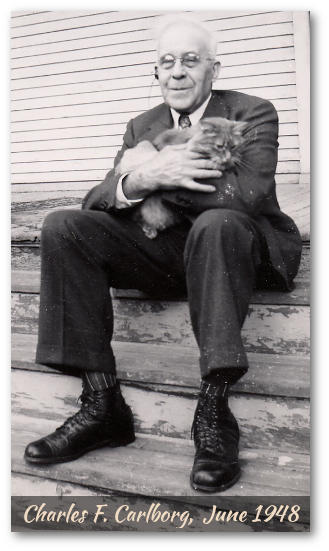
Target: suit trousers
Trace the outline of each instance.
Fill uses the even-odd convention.
[[[187,294],[193,331],[200,350],[200,365],[202,378],[220,367],[234,382],[247,371],[248,363],[240,333],[257,278],[257,271],[266,255],[265,240],[256,222],[245,213],[215,208],[199,215],[194,222],[187,221],[159,233],[156,239],[148,239],[127,209],[112,213],[89,210],[70,210],[56,211],[47,216],[43,226],[41,240],[41,278],[39,332],[36,361],[67,373],[77,374],[82,371],[101,371],[116,374],[115,359],[111,345],[113,330],[113,310],[109,288],[138,289],[156,297],[173,298]]]

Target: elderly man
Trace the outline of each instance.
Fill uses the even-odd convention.
[[[91,190],[84,199],[81,211],[54,212],[45,219],[42,235],[42,268],[39,334],[37,361],[67,373],[81,373],[83,388],[81,409],[53,433],[26,446],[25,460],[37,464],[71,461],[91,450],[104,446],[113,447],[127,445],[134,440],[133,417],[120,392],[112,347],[113,315],[109,287],[136,288],[152,295],[175,297],[187,292],[193,330],[200,350],[201,387],[193,424],[196,454],[190,480],[193,488],[212,492],[225,490],[234,484],[240,476],[238,457],[239,431],[237,422],[228,405],[228,388],[247,372],[248,364],[240,334],[255,285],[290,290],[298,268],[301,246],[299,234],[292,220],[280,211],[276,198],[274,177],[277,159],[277,113],[268,101],[231,91],[212,91],[212,83],[217,79],[219,70],[213,40],[203,27],[191,22],[178,21],[164,28],[158,44],[158,64],[155,75],[159,82],[164,103],[130,121],[114,166],[129,166],[129,155],[138,142],[151,141],[167,128],[196,125],[201,118],[215,116],[248,123],[243,161],[235,170],[218,171],[214,163],[195,154],[183,145],[170,145],[146,158],[140,157],[140,165],[121,174],[112,169],[102,183]],[[137,204],[155,191],[162,192],[162,200],[184,213],[181,222],[158,233],[156,239],[149,239],[132,217]]]

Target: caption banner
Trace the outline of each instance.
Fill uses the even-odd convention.
[[[295,497],[225,497],[211,496],[151,497],[128,496],[72,497],[26,497],[12,497],[12,531],[119,531],[160,532],[261,532],[265,531],[280,532],[288,531],[295,532],[308,532],[310,528],[310,500],[309,496]]]

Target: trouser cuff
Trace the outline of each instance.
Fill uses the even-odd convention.
[[[71,348],[65,348],[58,346],[38,345],[36,355],[36,362],[53,368],[66,373],[77,374],[82,371],[95,371],[109,373],[116,375],[116,369],[115,358],[112,350],[101,352]]]
[[[248,370],[248,360],[245,352],[237,353],[235,348],[234,351],[227,350],[224,352],[217,355],[213,355],[210,357],[205,354],[201,355],[200,360],[201,377],[204,379],[213,373],[222,374],[224,378],[230,378],[230,383],[233,384],[243,376]]]

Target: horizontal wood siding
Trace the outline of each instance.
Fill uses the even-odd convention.
[[[161,12],[73,12],[14,12],[12,18],[12,185],[14,201],[16,192],[50,189],[79,190],[83,193],[105,177],[121,144],[126,124],[130,119],[162,101],[159,86],[154,80],[155,46],[152,28]],[[218,57],[223,65],[216,88],[238,90],[271,100],[279,112],[280,126],[280,144],[277,183],[298,183],[300,168],[300,144],[298,127],[293,18],[292,12],[198,12],[200,17],[219,38]]]

